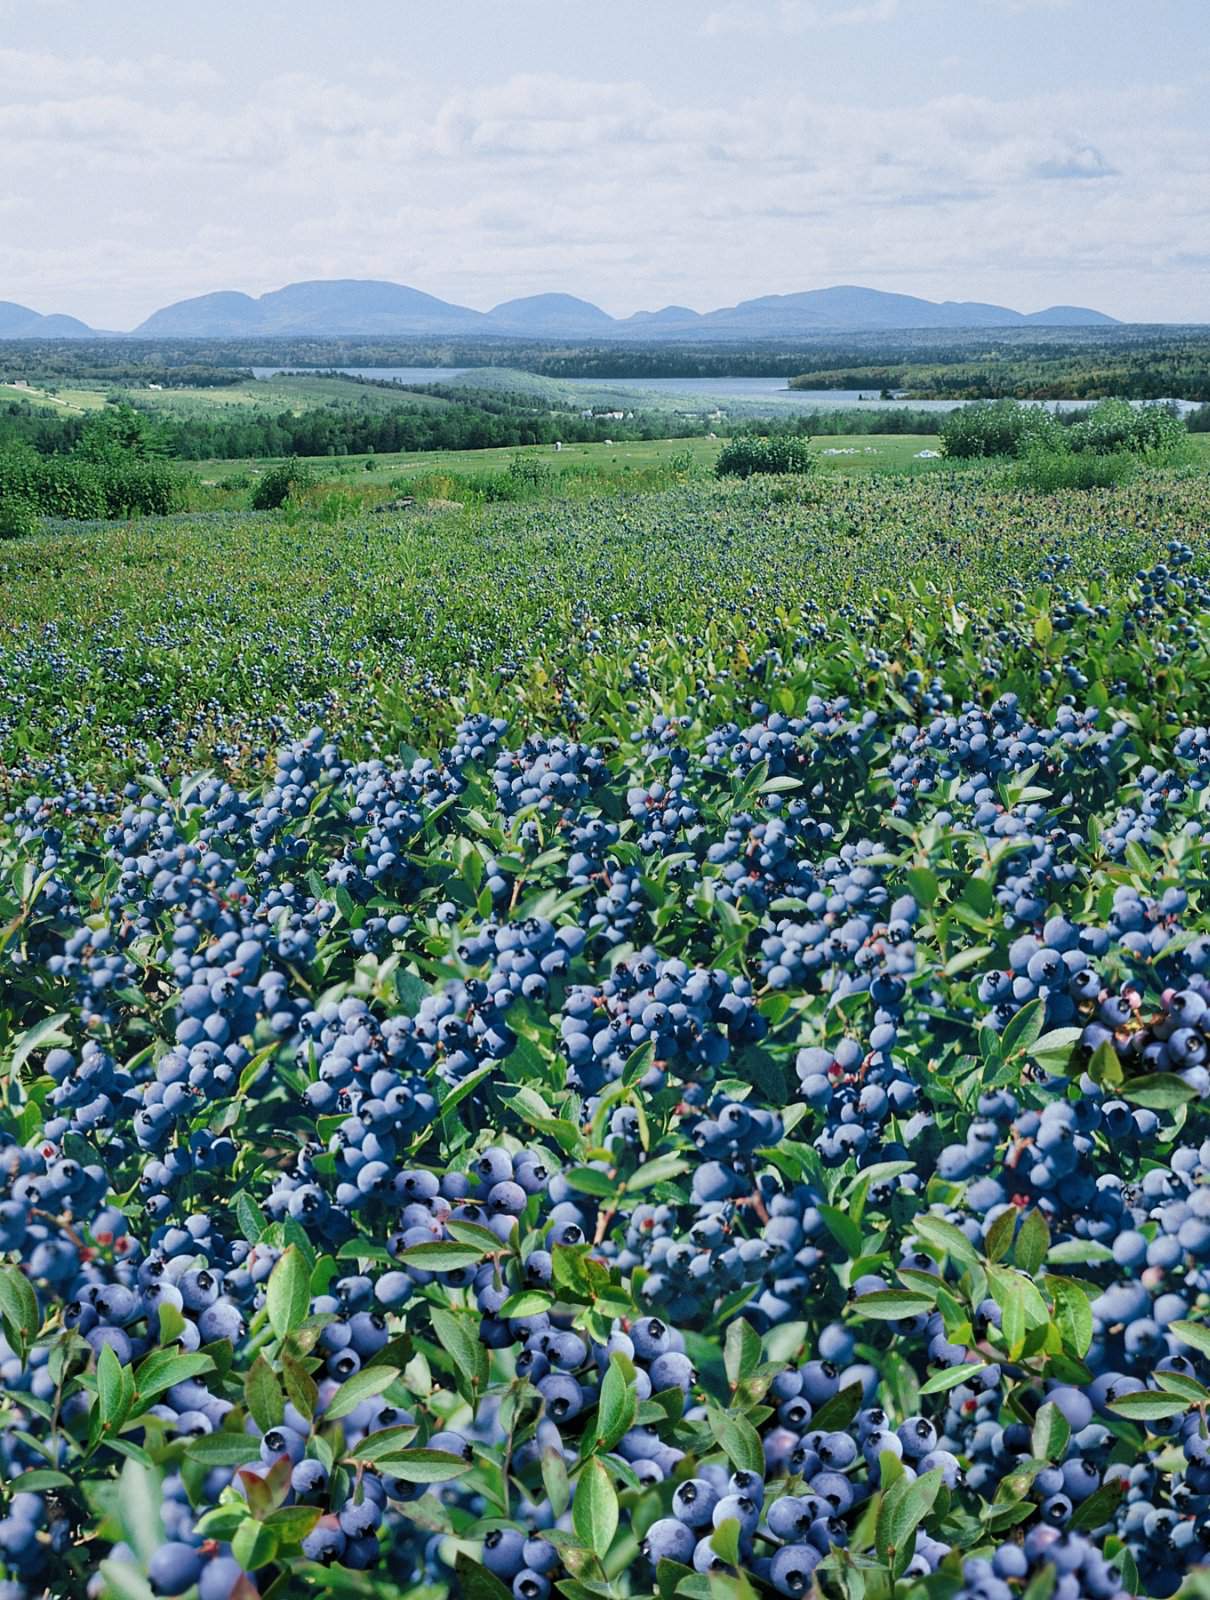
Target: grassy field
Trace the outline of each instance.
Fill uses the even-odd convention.
[[[153,412],[182,416],[238,410],[290,411],[296,413],[332,406],[377,411],[444,408],[453,403],[443,398],[405,392],[349,379],[302,376],[282,376],[269,379],[251,379],[222,387],[158,388],[107,383],[56,386],[53,391],[36,384],[5,384],[3,390],[52,409],[68,409],[79,412],[100,410],[118,394]]]
[[[711,469],[724,441],[720,438],[663,439],[612,444],[566,444],[560,450],[551,445],[463,451],[418,452],[395,455],[311,458],[309,462],[321,476],[363,474],[368,481],[379,483],[405,476],[451,473],[468,478],[507,470],[516,456],[536,459],[557,474],[572,474],[589,470],[614,479],[665,466],[675,458],[690,460],[695,471]],[[859,436],[827,436],[811,442],[820,470],[865,473],[874,471],[933,472],[944,464],[918,457],[919,451],[939,449],[937,435],[867,435]],[[197,463],[195,468],[204,480],[213,481],[275,465],[273,458],[239,461],[215,460]]]
[[[1068,548],[1091,560],[1099,542],[1072,532],[1112,528],[1125,565],[1141,560],[1152,524],[1200,541],[1210,506],[1210,475],[1148,472],[1123,489],[1079,495],[1032,495],[1013,489],[997,469],[897,473],[821,471],[816,478],[717,483],[710,477],[659,480],[650,467],[644,493],[619,498],[607,490],[493,506],[479,501],[425,515],[425,504],[385,515],[334,488],[274,514],[225,509],[79,531],[62,529],[0,546],[7,629],[0,637],[0,721],[11,771],[53,754],[153,767],[220,747],[247,750],[281,717],[291,724],[340,710],[360,725],[398,695],[407,726],[446,733],[453,713],[450,693],[482,703],[549,706],[553,690],[547,665],[578,632],[570,614],[581,605],[631,659],[649,614],[698,630],[704,606],[738,604],[746,593],[771,622],[804,604],[839,603],[910,571],[917,582],[974,597],[1006,565],[1028,584],[1047,551]],[[743,530],[744,562],[737,569],[731,554],[732,524]],[[442,473],[428,472],[434,495],[440,497]],[[766,567],[755,558],[762,539],[769,543]]]

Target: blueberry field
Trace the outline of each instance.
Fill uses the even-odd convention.
[[[1210,1539],[1210,474],[1146,471],[1120,488],[1039,496],[978,470],[901,477],[835,474],[460,511],[389,511],[329,524],[297,513],[192,515],[34,535],[0,548],[0,1466],[0,1598],[503,1600],[1086,1600],[1209,1592]]]

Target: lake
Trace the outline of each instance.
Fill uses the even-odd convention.
[[[971,402],[955,399],[933,400],[879,400],[878,390],[791,390],[784,377],[723,376],[702,378],[631,377],[627,378],[561,378],[550,380],[570,390],[581,389],[589,396],[634,397],[636,401],[645,396],[663,401],[665,406],[679,399],[715,403],[726,411],[728,402],[750,414],[756,409],[781,409],[815,411],[869,404],[880,409],[906,409],[944,413]],[[252,367],[255,378],[266,378],[293,373],[336,371],[355,377],[411,385],[446,383],[462,375],[493,371],[487,368],[381,367],[345,366],[321,368],[283,367]],[[1092,406],[1094,401],[1039,402],[1053,408],[1077,410]],[[1197,408],[1195,402],[1176,400],[1182,412]]]

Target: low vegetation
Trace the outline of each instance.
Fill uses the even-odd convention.
[[[1135,477],[1082,500],[1024,493],[996,466],[911,476],[703,479],[625,501],[552,499],[531,455],[503,469],[541,498],[423,518],[401,508],[328,525],[288,472],[281,510],[162,518],[14,542],[0,550],[0,770],[6,815],[0,830],[0,1377],[6,1493],[0,1552],[5,1597],[456,1600],[1108,1600],[1202,1592],[1207,1538],[1210,1226],[1210,923],[1205,890],[1210,481],[1115,447],[1062,453],[1065,463],[1135,463]]]

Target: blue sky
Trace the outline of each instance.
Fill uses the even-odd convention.
[[[561,0],[289,0],[177,0],[0,0],[0,297],[125,328],[168,300],[227,286],[256,293],[307,276],[385,276],[482,309],[515,295],[561,288],[623,314],[676,301],[704,310],[758,294],[853,282],[941,298],[989,299],[1029,310],[1060,301],[1094,305],[1128,319],[1210,320],[1210,41],[1206,0]]]

